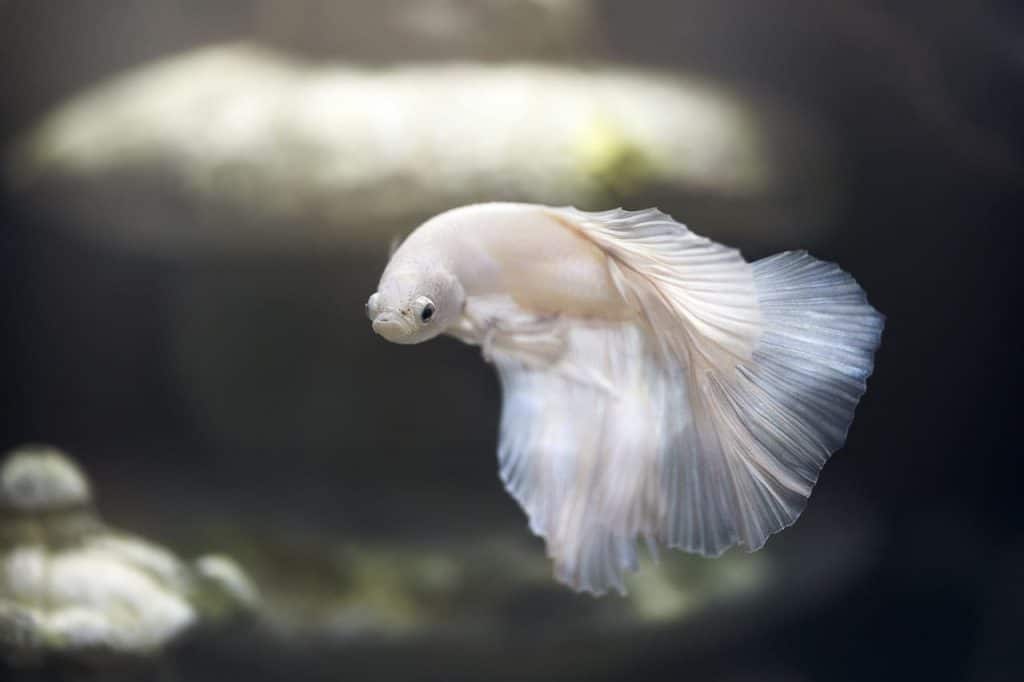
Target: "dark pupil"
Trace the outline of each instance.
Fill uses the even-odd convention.
[[[429,304],[424,307],[424,308],[421,314],[421,320],[426,321],[430,319],[434,313],[434,306]]]

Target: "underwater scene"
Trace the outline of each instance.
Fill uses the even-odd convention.
[[[536,680],[763,682],[1023,679],[1024,529],[1017,415],[1021,362],[1015,238],[1024,215],[1024,14],[1011,3],[534,0],[259,0],[54,3],[0,0],[0,265],[3,336],[0,442],[0,679],[17,681]]]

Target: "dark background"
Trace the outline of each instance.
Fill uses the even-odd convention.
[[[1018,394],[1021,365],[1018,235],[1024,207],[1024,15],[1016,3],[692,2],[597,2],[591,10],[600,39],[578,47],[500,39],[440,44],[387,34],[363,3],[224,1],[103,2],[0,2],[0,150],[68,96],[130,67],[202,45],[245,38],[314,60],[406,61],[479,58],[615,63],[696,74],[732,89],[764,92],[825,122],[834,137],[843,201],[813,251],[853,272],[888,322],[876,366],[845,448],[827,465],[805,516],[810,529],[843,505],[872,519],[872,559],[851,579],[783,619],[743,628],[726,642],[704,648],[649,636],[596,675],[600,679],[859,680],[869,679],[1020,680],[1024,570]],[[104,248],[67,230],[68,217],[46,208],[75,190],[58,183],[38,191],[0,193],[0,296],[3,313],[1,448],[29,441],[53,442],[73,453],[96,481],[106,514],[128,528],[180,538],[205,512],[399,542],[413,523],[419,541],[472,534],[487,522],[525,532],[516,508],[497,482],[493,453],[500,402],[496,381],[471,350],[448,340],[413,350],[392,348],[373,338],[361,310],[383,263],[388,234],[369,247],[184,260]],[[443,653],[413,649],[397,653],[430,679],[489,678],[503,670],[510,651],[498,645],[471,664],[449,665]],[[375,654],[333,651],[294,658],[319,669],[374,679]],[[240,659],[185,649],[184,670],[250,672]],[[539,626],[546,611],[524,602],[513,619],[525,631]],[[761,240],[735,244],[752,257],[802,244]],[[564,656],[593,654],[587,635],[569,633]],[[573,675],[573,661],[537,644],[554,661],[550,675]]]

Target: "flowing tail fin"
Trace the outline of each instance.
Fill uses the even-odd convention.
[[[842,445],[869,376],[885,320],[869,303],[860,285],[837,265],[820,261],[803,252],[786,252],[749,264],[735,251],[696,234],[658,210],[589,212],[555,208],[567,224],[589,238],[609,255],[611,271],[622,293],[644,312],[650,329],[666,358],[665,366],[678,365],[685,382],[678,394],[685,396],[686,414],[669,417],[687,425],[660,472],[664,514],[655,536],[672,547],[714,556],[736,544],[759,549],[771,534],[791,525],[802,511],[824,461]]]
[[[735,251],[697,235],[659,211],[585,213],[571,209],[550,209],[568,225],[593,241],[609,256],[609,269],[621,293],[638,311],[637,318],[623,323],[565,319],[564,352],[547,366],[513,343],[493,355],[505,389],[500,454],[503,482],[528,513],[533,530],[546,538],[558,578],[576,588],[600,594],[610,588],[624,591],[623,574],[635,568],[637,538],[712,556],[736,544],[758,550],[770,535],[793,523],[802,511],[825,461],[843,442],[870,373],[884,323],[852,276],[803,252],[787,252],[749,264]],[[600,377],[601,381],[580,381],[578,377]]]
[[[864,393],[884,325],[884,317],[871,306],[854,278],[834,264],[818,260],[803,252],[784,252],[752,264],[754,285],[761,315],[762,330],[749,360],[738,362],[731,378],[709,370],[692,379],[697,399],[691,401],[698,425],[689,446],[684,448],[677,480],[667,483],[674,490],[682,489],[676,512],[669,515],[668,544],[696,552],[715,556],[737,542],[753,550],[760,548],[770,535],[794,523],[804,508],[819,473],[829,456],[843,445],[860,397]]]

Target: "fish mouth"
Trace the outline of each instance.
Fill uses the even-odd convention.
[[[396,312],[388,311],[384,311],[377,315],[372,324],[373,331],[380,336],[391,342],[400,342],[410,336],[415,330],[414,325],[402,315]]]

